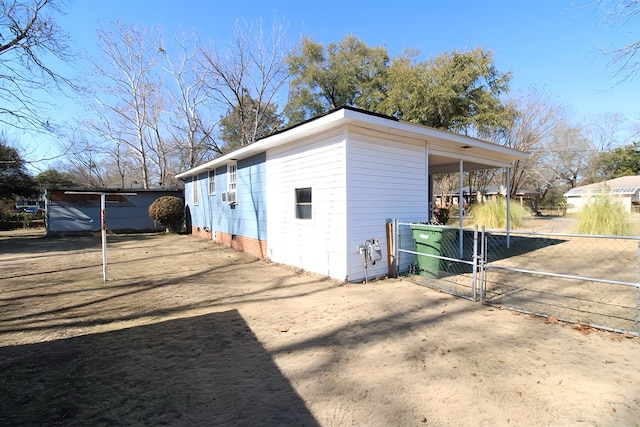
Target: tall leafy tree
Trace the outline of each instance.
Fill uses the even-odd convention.
[[[77,185],[76,181],[72,175],[68,173],[59,171],[55,169],[50,168],[36,175],[35,180],[37,184],[41,187],[71,187]]]
[[[606,180],[607,179],[616,178],[624,176],[635,175],[640,175],[640,142],[636,142],[622,147],[618,147],[608,152],[601,154],[599,162],[600,166]]]
[[[465,52],[454,51],[443,53],[424,62],[413,62],[416,52],[409,52],[393,60],[388,73],[388,94],[377,111],[409,121],[448,130],[481,135],[505,124],[506,111],[500,99],[509,89],[510,73],[500,73],[494,63],[493,54],[480,48]]]
[[[267,136],[282,128],[284,122],[275,105],[267,105],[259,106],[258,101],[251,99],[248,95],[243,98],[242,106],[236,105],[226,116],[222,118],[219,125],[220,129],[221,140],[224,141],[223,151],[228,152],[240,147],[250,144],[256,140]],[[259,115],[253,113],[259,109],[263,112]],[[252,139],[247,139],[250,135]]]
[[[351,106],[375,111],[384,96],[389,59],[386,47],[370,47],[353,35],[347,35],[341,42],[328,44],[326,48],[321,44],[304,37],[299,48],[287,57],[291,77],[289,99],[284,111],[291,125],[312,117],[342,106]]]
[[[292,76],[289,101],[284,112],[292,124],[341,106],[352,106],[393,116],[408,121],[470,134],[480,135],[504,124],[506,111],[499,98],[509,90],[510,73],[502,73],[497,70],[491,52],[479,48],[466,52],[454,51],[442,54],[423,62],[417,61],[418,51],[407,51],[390,61],[386,49],[382,47],[370,47],[352,35],[348,35],[341,43],[331,43],[325,48],[320,44],[305,38],[298,49],[287,58]]]
[[[0,139],[0,199],[13,199],[18,196],[28,197],[38,194],[38,188],[34,179],[27,171],[25,162],[16,149],[8,145],[4,140]]]

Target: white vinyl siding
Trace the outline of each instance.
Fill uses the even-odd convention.
[[[366,135],[350,133],[347,146],[347,209],[348,215],[347,228],[348,232],[347,245],[355,247],[367,239],[378,238],[383,252],[383,262],[368,266],[369,277],[388,274],[386,231],[385,224],[392,219],[426,221],[428,207],[428,183],[425,145],[401,143],[390,139],[381,139]],[[348,252],[348,270],[350,279],[354,280],[363,277],[363,257],[355,252]]]
[[[344,137],[341,129],[333,132],[286,146],[267,151],[267,168],[269,175],[267,182],[267,228],[268,242],[267,255],[272,261],[297,266],[313,272],[337,278],[345,278],[345,238],[346,234]],[[310,188],[312,193],[312,219],[296,219],[295,189]]]

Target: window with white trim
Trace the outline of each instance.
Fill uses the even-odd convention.
[[[216,194],[215,175],[215,170],[213,170],[208,172],[208,191],[209,195],[214,195]]]
[[[230,192],[235,192],[237,189],[237,163],[227,164],[227,190]]]
[[[295,210],[297,219],[312,219],[312,190],[311,186],[306,188],[295,188]]]
[[[193,203],[194,205],[198,205],[198,177],[197,175],[192,177],[192,187]]]

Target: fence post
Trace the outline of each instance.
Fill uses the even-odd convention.
[[[480,259],[480,302],[483,303],[485,302],[485,295],[484,291],[485,289],[485,273],[486,251],[487,242],[486,229],[483,224],[481,231]]]
[[[638,329],[638,310],[640,310],[640,286],[636,286],[636,314],[634,319],[633,320],[634,325],[633,325],[636,332],[636,334],[640,335],[640,329]]]
[[[634,329],[636,334],[640,334],[639,324],[640,300],[640,243],[639,241],[637,252],[637,273],[638,282],[636,288],[636,300],[635,304],[634,325]]]
[[[477,290],[478,282],[477,278],[478,268],[478,228],[477,223],[474,227],[473,252],[472,261],[473,259],[472,274],[473,298],[474,302],[477,302]]]
[[[395,277],[399,277],[400,255],[399,249],[401,246],[399,222],[397,218],[392,219],[392,233],[394,237],[393,247],[394,257],[395,265],[394,263],[395,273]]]

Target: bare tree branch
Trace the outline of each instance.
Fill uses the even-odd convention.
[[[602,50],[603,53],[611,58],[608,64],[614,70],[614,74],[618,79],[619,84],[625,81],[630,80],[636,77],[640,71],[640,56],[637,55],[640,48],[640,40],[634,40],[622,46],[607,50]],[[612,26],[622,26],[630,24],[632,28],[637,30],[637,26],[632,23],[640,14],[640,1],[636,0],[620,0],[612,3],[610,0],[597,0],[595,4],[601,6],[604,10],[606,15],[605,20],[609,22]],[[635,35],[639,35],[636,30]]]
[[[68,36],[53,20],[52,13],[61,13],[59,5],[64,4],[64,0],[0,0],[0,79],[0,99],[3,104],[0,108],[0,123],[22,129],[34,129],[50,131],[53,127],[46,117],[49,106],[38,98],[36,92],[52,93],[73,85],[71,81],[56,72],[46,63],[44,58],[51,57],[68,63],[73,59],[68,46]]]

